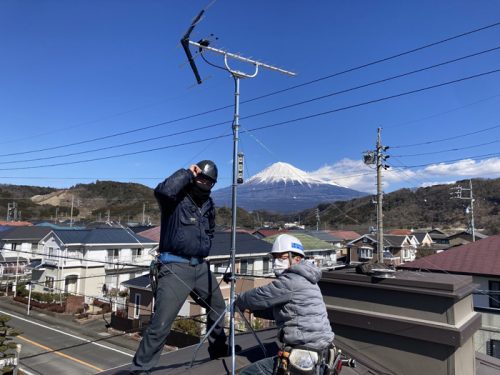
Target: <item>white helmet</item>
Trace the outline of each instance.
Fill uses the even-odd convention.
[[[272,249],[271,254],[278,254],[282,253],[289,252],[295,253],[305,257],[304,249],[302,244],[300,240],[293,236],[286,234],[281,234],[274,241]]]

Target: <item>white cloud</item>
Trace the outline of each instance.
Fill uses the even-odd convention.
[[[470,159],[461,160],[454,163],[444,164],[443,163],[430,165],[418,170],[402,168],[391,168],[383,171],[383,187],[385,191],[391,191],[403,187],[429,186],[439,184],[451,184],[460,179],[481,177],[484,178],[493,178],[500,177],[500,158],[492,158],[478,161]],[[331,165],[326,165],[317,170],[310,173],[313,176],[327,180],[349,188],[372,193],[376,192],[376,172],[374,166],[367,166],[361,160],[343,159]]]

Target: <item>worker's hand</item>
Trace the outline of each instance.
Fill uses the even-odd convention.
[[[189,170],[193,173],[194,177],[197,177],[202,171],[202,170],[198,165],[194,164],[189,167]]]
[[[227,272],[223,274],[223,281],[228,284],[234,279],[233,274],[232,272]]]

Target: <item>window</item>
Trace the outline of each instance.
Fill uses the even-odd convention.
[[[46,276],[45,281],[45,288],[52,290],[54,287],[54,277],[48,276]]]
[[[373,256],[373,249],[371,248],[367,248],[361,247],[363,248],[358,248],[357,253],[358,251],[358,258],[369,259],[371,259]]]
[[[270,266],[269,268],[270,263],[270,259],[266,257],[267,258],[263,258],[263,273],[265,274],[269,273]]]
[[[495,308],[500,308],[500,281],[489,281],[489,301],[490,307]]]
[[[498,340],[490,339],[487,346],[487,354],[496,358],[500,358],[500,340]]]
[[[141,306],[140,307],[141,301],[141,294],[137,293],[135,294],[134,303],[135,304],[134,311],[134,318],[139,318]]]
[[[240,263],[240,273],[243,274],[247,274],[248,268],[248,261],[246,260],[241,260]]]

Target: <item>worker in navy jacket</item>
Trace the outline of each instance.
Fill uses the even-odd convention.
[[[132,363],[131,374],[148,374],[158,361],[173,322],[189,295],[207,311],[207,329],[208,331],[225,311],[225,303],[214,275],[210,272],[209,265],[205,259],[209,254],[215,226],[215,209],[210,193],[217,180],[217,167],[212,161],[204,160],[186,169],[180,169],[157,186],[154,193],[161,209],[161,223],[158,261],[160,262],[155,297],[155,311],[150,325],[146,330]],[[211,359],[227,355],[226,335],[223,328],[224,318],[221,318],[209,337],[209,352]]]

